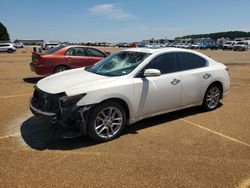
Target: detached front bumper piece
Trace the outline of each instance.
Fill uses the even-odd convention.
[[[44,112],[34,107],[32,103],[32,99],[30,99],[30,101],[29,106],[31,111],[34,115],[39,117],[41,119],[47,122],[52,123],[56,123],[57,121],[57,117],[55,113],[48,112]]]

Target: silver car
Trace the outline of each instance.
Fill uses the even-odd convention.
[[[16,51],[16,49],[12,43],[0,43],[0,52],[5,52],[12,53]]]

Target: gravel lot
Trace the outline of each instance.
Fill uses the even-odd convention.
[[[218,61],[227,64],[231,73],[231,90],[227,97],[222,100],[222,105],[215,111],[203,113],[197,107],[172,113],[148,119],[127,127],[124,134],[119,138],[110,142],[99,144],[94,143],[87,137],[63,140],[50,140],[53,130],[48,125],[40,121],[29,112],[28,102],[36,82],[41,78],[30,71],[29,64],[31,60],[31,48],[20,49],[14,54],[0,53],[0,60],[0,187],[115,187],[250,187],[250,52],[216,51],[207,50],[202,52]],[[120,48],[108,48],[104,51],[116,52]]]

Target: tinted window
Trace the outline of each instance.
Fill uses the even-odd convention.
[[[100,57],[105,57],[105,55],[101,52],[95,49],[90,48],[86,48],[84,54],[85,52],[85,56]]]
[[[84,56],[84,48],[76,47],[72,48],[70,48],[66,53],[65,55],[70,56]]]
[[[175,54],[173,53],[166,53],[168,54],[161,55],[153,59],[144,69],[157,69],[161,71],[161,75],[162,74],[170,73],[178,71],[178,65],[175,58]]]
[[[180,68],[182,71],[187,70],[199,68],[207,66],[206,65],[206,60],[203,58],[197,55],[190,53],[177,53],[177,57],[179,61]]]
[[[45,51],[44,53],[47,54],[52,54],[57,51],[65,47],[64,45],[59,45],[55,47],[53,47],[50,49]]]
[[[5,44],[0,44],[0,47],[6,47],[11,45]]]

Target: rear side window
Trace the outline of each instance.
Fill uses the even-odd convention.
[[[175,54],[173,53],[165,53],[167,54],[160,55],[152,60],[148,65],[146,65],[145,69],[157,69],[161,71],[161,74],[164,74],[176,72],[178,71],[178,65],[176,61]]]
[[[181,71],[189,70],[199,68],[206,67],[207,63],[206,59],[203,58],[197,55],[191,53],[187,53],[183,52],[185,53],[175,53],[177,54],[177,58],[179,62],[179,64]]]
[[[4,47],[11,46],[9,44],[0,44],[0,47]]]
[[[52,54],[61,49],[65,47],[64,45],[59,45],[55,47],[52,47],[51,49],[44,51],[44,54]]]

